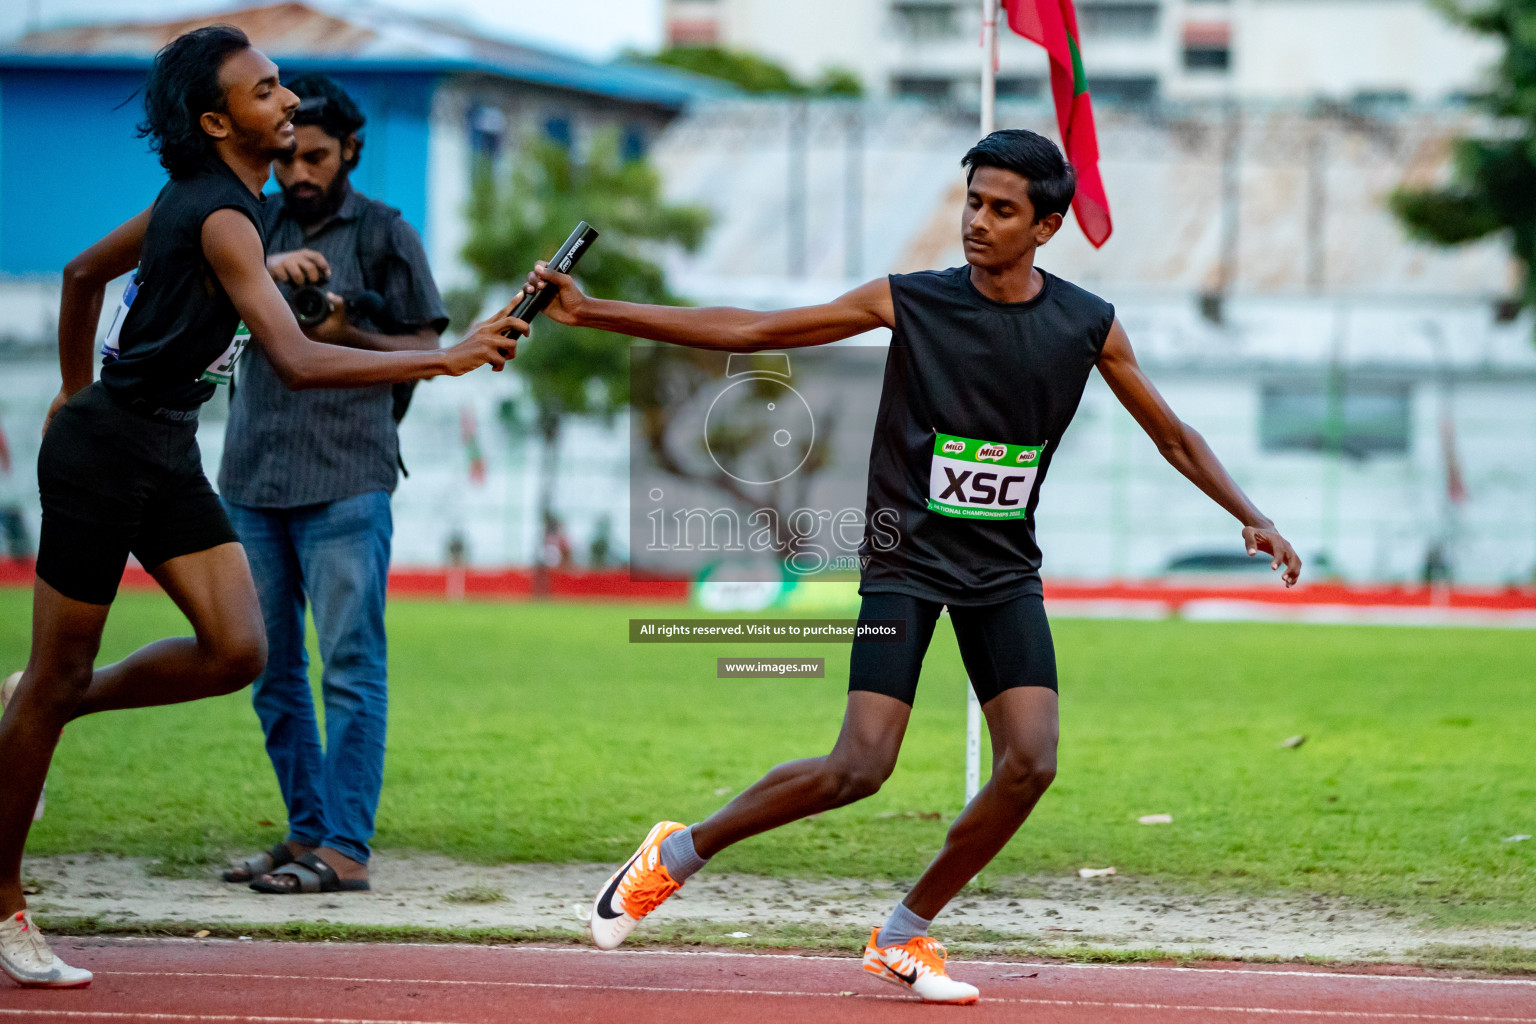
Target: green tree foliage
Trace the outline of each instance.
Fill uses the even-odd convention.
[[[481,294],[492,285],[522,286],[536,261],[548,259],[578,222],[584,219],[600,232],[600,240],[582,259],[575,272],[589,295],[635,302],[678,305],[683,302],[667,288],[664,271],[652,258],[659,244],[677,244],[692,252],[702,243],[711,215],[703,208],[666,204],[657,172],[645,160],[623,159],[617,132],[598,133],[583,161],[576,159],[567,147],[546,138],[525,142],[508,178],[499,182],[489,165],[478,167],[470,201],[470,235],[463,258],[477,273]],[[536,426],[545,445],[540,505],[547,524],[552,511],[557,447],[563,421],[567,415],[613,416],[627,403],[629,339],[586,328],[571,328],[541,316],[535,321],[532,337],[521,340],[511,368],[525,376],[536,411]]]
[[[864,95],[863,84],[856,72],[846,68],[834,67],[824,70],[811,89],[814,93],[820,96],[858,98]]]
[[[801,82],[782,66],[752,53],[711,46],[682,46],[667,48],[648,60],[655,63],[730,82],[751,93],[851,97],[863,96],[863,84],[854,72],[841,68],[828,68],[813,84]]]
[[[1536,308],[1536,276],[1529,272],[1536,258],[1536,0],[1492,0],[1474,5],[1458,0],[1436,0],[1437,5],[1451,20],[1481,34],[1495,36],[1505,48],[1489,91],[1476,97],[1474,102],[1508,129],[1489,138],[1464,138],[1455,145],[1452,180],[1444,187],[1399,189],[1390,197],[1391,207],[1413,236],[1441,245],[1457,245],[1478,240],[1499,231],[1508,231],[1513,254],[1527,267],[1524,304]]]
[[[668,204],[662,199],[659,175],[645,160],[622,160],[617,134],[605,132],[597,136],[585,161],[577,162],[567,148],[547,138],[525,144],[508,180],[498,183],[487,166],[478,171],[471,199],[471,234],[463,252],[466,261],[475,269],[482,287],[497,284],[521,285],[536,261],[549,258],[579,220],[586,220],[600,231],[600,241],[583,257],[576,273],[589,294],[641,303],[682,304],[667,288],[663,269],[650,258],[656,243],[677,243],[692,252],[701,244],[711,216],[706,209]],[[527,377],[541,414],[613,414],[626,403],[627,339],[591,329],[567,327],[541,317],[531,338],[523,341],[513,366]]]

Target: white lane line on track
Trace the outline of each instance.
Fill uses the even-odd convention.
[[[307,982],[371,983],[616,992],[639,992],[664,994],[832,998],[851,998],[834,992],[711,988],[703,987],[527,982],[494,980],[371,978],[367,977],[288,975],[224,972],[133,972],[99,971],[96,977],[178,977]],[[1536,1017],[1512,1017],[1365,1011],[1288,1009],[1284,1008],[1082,1000],[1064,1000],[1018,997],[986,997],[982,1002],[1066,1007],[1224,1013],[1267,1016],[1292,1015],[1330,1019],[1361,1020],[1413,1020],[1439,1022],[1475,1022],[1479,1024],[1536,1024]],[[916,1002],[911,997],[853,992],[852,998],[883,1001]]]
[[[1241,975],[1249,977],[1294,977],[1387,982],[1435,982],[1446,984],[1502,985],[1536,987],[1536,979],[1472,978],[1290,970],[1259,968],[1164,966],[1140,964],[1050,963],[950,959],[949,964],[994,968],[1022,967],[1094,971],[1176,972],[1195,974]],[[612,956],[616,953],[631,956],[768,959],[850,962],[859,959],[850,955],[759,953],[718,950],[670,950],[632,949],[609,951],[580,947],[552,947],[519,945],[499,947],[467,946],[462,948],[494,949],[502,952],[515,953],[527,951]],[[433,948],[433,944],[414,944],[423,948]]]
[[[1094,971],[1176,972],[1199,974],[1243,975],[1250,977],[1296,977],[1387,982],[1438,982],[1444,984],[1502,985],[1536,987],[1536,979],[1443,977],[1424,975],[1394,975],[1344,972],[1287,970],[1268,968],[1162,966],[1146,964],[1112,964],[1025,962],[954,959],[948,963],[982,967],[1024,967]],[[489,948],[511,953],[527,951],[611,956],[617,953],[632,956],[775,959],[848,962],[858,958],[850,955],[756,953],[725,950],[671,950],[631,949],[608,951],[582,947],[551,947],[528,945],[481,947],[466,946],[462,948]],[[421,943],[412,945],[431,949],[434,944]]]
[[[162,978],[169,977],[253,980],[273,980],[287,982],[319,982],[531,989],[713,995],[757,995],[781,997],[852,998],[905,1002],[915,1002],[911,997],[859,992],[844,996],[843,992],[783,990],[734,989],[706,987],[639,985],[618,985],[594,983],[559,983],[495,980],[388,978],[314,975],[285,975],[260,973],[178,972],[136,972],[96,971],[96,978],[110,977]],[[1528,1018],[1530,1024],[1536,1024],[1536,1018]]]
[[[1045,962],[984,960],[949,960],[950,964],[995,968],[1022,967],[1091,971],[1177,972],[1196,974],[1242,975],[1252,977],[1320,978],[1344,980],[1536,987],[1536,979],[1447,977],[1428,975],[1397,975],[1345,972],[1286,970],[1263,966],[1246,968],[1167,966],[1140,964],[1053,963]],[[775,959],[780,960],[855,962],[860,958],[850,955],[762,953],[721,950],[681,950],[625,949],[610,951],[574,946],[501,945],[497,946],[457,943],[391,943],[386,944],[392,948],[455,949],[490,951],[501,953],[542,952],[592,955],[605,957],[628,956],[707,958]],[[159,939],[100,937],[89,941],[122,945],[187,944],[210,945],[215,944],[236,945],[236,940],[174,937]]]
[[[1159,966],[1142,964],[1026,963],[1013,964],[996,961],[975,961],[957,960],[950,962],[970,966],[1015,966],[1044,967],[1074,970],[1160,972],[1179,972],[1193,974],[1242,975],[1248,977],[1283,978],[1317,978],[1339,980],[1360,980],[1382,982],[1431,982],[1445,984],[1493,985],[1536,987],[1536,979],[1446,977],[1429,975],[1395,975],[1347,972],[1299,971],[1260,967],[1250,968],[1215,968],[1176,966]]]
[[[999,1001],[1044,1006],[1134,1010],[1171,1011],[1186,1013],[1218,1013],[1269,1016],[1298,1016],[1322,1019],[1451,1022],[1476,1022],[1480,1024],[1529,1024],[1536,1019],[1531,1017],[1503,1017],[1468,1015],[1446,1015],[1405,1012],[1323,1010],[1179,1004],[1102,1001],[1015,999],[983,1000],[984,1002]]]
[[[1344,1011],[1099,1001],[1026,999],[986,999],[982,1002],[1103,1010],[1137,1010],[1278,1017],[1290,1016],[1322,1019],[1443,1022],[1447,1024],[1531,1024],[1536,1018],[1365,1011]],[[0,1016],[46,1017],[63,1020],[138,1020],[194,1022],[245,1022],[249,1024],[465,1024],[469,1022],[425,1021],[415,1018],[353,1018],[146,1012],[16,1009],[0,1009]],[[621,987],[570,985],[541,985],[537,983],[503,983],[543,988],[657,992],[671,994],[709,994],[828,998],[849,998],[832,993],[757,991],[647,987]],[[899,997],[858,995],[854,998],[909,1002],[916,1001]]]

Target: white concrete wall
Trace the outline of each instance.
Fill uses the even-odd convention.
[[[531,418],[533,411],[517,374],[478,371],[465,377],[428,382],[421,387],[401,429],[402,454],[411,476],[402,481],[394,502],[396,522],[395,565],[442,565],[449,537],[457,531],[464,535],[471,564],[486,566],[527,565],[534,561],[541,535],[538,507],[542,445],[526,419],[521,430],[509,431],[499,415],[500,405],[509,398],[518,404],[522,416]],[[559,445],[560,468],[555,493],[557,513],[565,525],[579,563],[583,563],[600,519],[609,518],[616,557],[627,551],[628,489],[628,424],[622,419],[609,426],[595,420],[569,419]],[[487,472],[483,484],[472,481],[461,429],[461,413],[467,409],[473,416]]]
[[[437,90],[433,96],[428,150],[427,191],[429,230],[424,242],[437,284],[442,291],[474,286],[474,274],[460,256],[469,233],[466,215],[471,175],[471,162],[465,121],[467,101],[460,91],[445,87]]]
[[[1531,581],[1536,567],[1536,377],[1454,384],[1450,406],[1469,500],[1454,510],[1446,500],[1444,461],[1439,430],[1441,391],[1435,379],[1419,378],[1412,387],[1412,430],[1408,453],[1334,462],[1321,454],[1264,452],[1259,439],[1260,386],[1283,375],[1184,371],[1153,366],[1152,377],[1176,412],[1205,436],[1239,484],[1311,562],[1326,550],[1336,574],[1348,581],[1412,582],[1421,578],[1428,548],[1445,537],[1458,581],[1491,584]],[[1177,556],[1205,552],[1241,553],[1240,529],[1234,521],[1169,466],[1096,376],[1044,484],[1038,524],[1047,573],[1070,578],[1137,578],[1156,574]]]

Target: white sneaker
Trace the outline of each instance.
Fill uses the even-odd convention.
[[[29,913],[23,911],[0,922],[0,968],[21,986],[28,987],[64,988],[82,987],[90,984],[93,976],[90,971],[69,966],[52,953],[46,941],[33,923]]]
[[[951,979],[947,974],[945,966],[947,955],[945,948],[929,936],[919,936],[903,944],[881,947],[877,945],[879,929],[875,928],[865,949],[862,967],[868,973],[909,990],[926,1002],[953,1004],[972,1004],[979,999],[979,990],[974,986]]]
[[[4,683],[0,683],[0,714],[3,714],[6,705],[13,695],[24,673],[18,671],[6,678]],[[44,813],[46,801],[46,780],[35,809],[33,818],[34,822],[40,820]]]
[[[602,950],[613,950],[630,934],[641,920],[681,887],[670,875],[660,857],[660,847],[664,838],[686,827],[678,822],[664,821],[655,825],[630,860],[613,874],[598,895],[589,919],[590,929],[595,945]]]

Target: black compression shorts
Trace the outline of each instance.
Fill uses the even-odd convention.
[[[171,559],[238,540],[221,503],[204,474],[196,438],[196,421],[166,422],[126,409],[97,383],[80,391],[56,414],[43,439],[37,463],[43,513],[36,574],[65,597],[93,604],[112,603],[130,552],[149,570]]]
[[[949,608],[950,617],[964,663],[979,701],[983,705],[1005,689],[1021,686],[1039,686],[1057,690],[1057,676],[1053,643],[1041,596],[1027,595],[1000,604]],[[876,592],[863,596],[859,621],[901,619],[907,623],[904,642],[855,641],[852,648],[849,689],[881,693],[913,705],[921,667],[943,604],[903,594]]]

